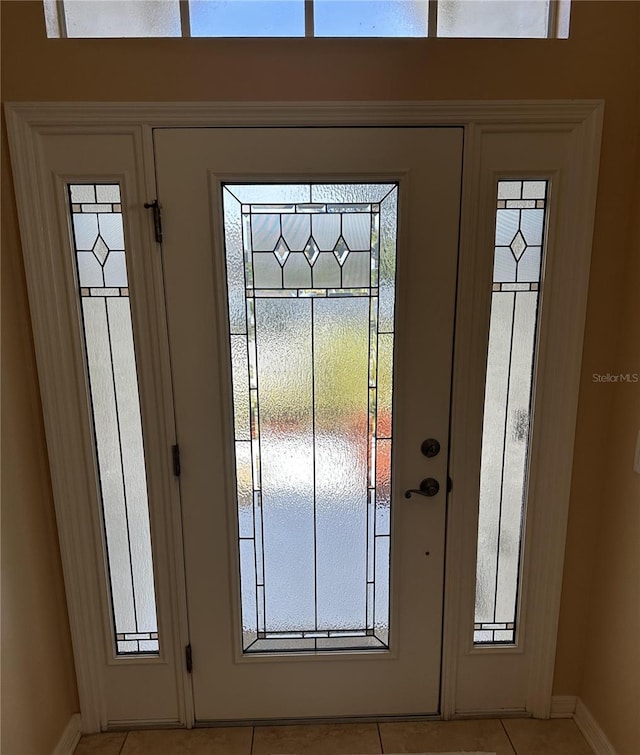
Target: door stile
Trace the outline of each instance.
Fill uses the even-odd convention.
[[[190,641],[187,605],[181,495],[179,475],[175,474],[173,447],[179,443],[176,429],[171,360],[168,338],[164,266],[161,243],[153,243],[155,228],[153,214],[144,208],[146,230],[150,248],[149,253],[159,258],[159,264],[154,265],[155,321],[158,330],[157,343],[162,344],[162,369],[156,372],[155,377],[161,385],[160,391],[165,398],[162,415],[164,430],[163,439],[167,447],[162,449],[165,466],[174,474],[167,481],[166,499],[170,504],[164,508],[163,527],[166,531],[169,546],[167,550],[168,572],[167,579],[171,593],[171,605],[176,607],[167,618],[171,622],[174,641],[175,672],[176,686],[180,707],[180,721],[190,729],[195,723],[191,677],[183,661],[184,651]],[[143,123],[140,128],[139,169],[142,175],[145,201],[157,199],[162,212],[162,204],[157,192],[156,165],[152,126]]]

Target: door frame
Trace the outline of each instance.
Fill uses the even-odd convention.
[[[543,171],[554,178],[561,206],[549,216],[547,248],[558,250],[546,274],[539,345],[534,426],[546,428],[533,434],[523,577],[528,596],[521,607],[529,657],[524,700],[512,713],[547,718],[550,712],[560,600],[603,113],[602,101],[313,103],[9,103],[5,106],[27,283],[84,733],[116,726],[194,725],[191,685],[181,656],[188,639],[178,484],[170,472],[170,447],[175,442],[160,256],[153,240],[152,220],[141,204],[155,197],[152,129],[166,127],[314,126],[464,126],[465,133],[451,432],[458,439],[451,458],[453,489],[448,501],[440,716],[446,719],[468,715],[506,714],[504,708],[461,705],[459,692],[469,663],[514,663],[522,648],[473,648],[472,641],[477,505],[479,479],[480,435],[469,431],[468,417],[482,418],[484,385],[472,385],[463,376],[485,364],[489,309],[496,179],[519,170],[525,175]],[[124,224],[139,253],[131,255],[131,279],[137,282],[138,298],[132,300],[133,329],[150,336],[136,341],[139,372],[152,377],[139,381],[151,504],[150,510],[160,627],[168,638],[161,659],[108,659],[109,630],[107,594],[98,572],[105,569],[96,512],[79,514],[83,500],[98,504],[88,409],[76,396],[86,394],[85,379],[71,275],[58,261],[70,249],[64,204],[58,195],[62,179],[46,163],[49,139],[121,138],[131,153],[130,169],[122,174],[133,200]],[[175,715],[158,717],[152,712],[123,720],[110,715],[107,690],[122,667],[147,668],[157,663],[173,666],[176,689]],[[532,149],[537,158],[518,169],[510,152],[499,147],[509,143]],[[87,159],[85,178],[104,177],[105,171]],[[545,163],[547,142],[559,156]]]

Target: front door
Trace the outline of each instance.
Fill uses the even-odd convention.
[[[195,713],[198,721],[380,715],[435,714],[439,709],[443,584],[452,353],[463,129],[423,128],[158,129],[154,136],[164,237],[162,246],[181,474],[180,478]]]

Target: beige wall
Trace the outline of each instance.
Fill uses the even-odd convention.
[[[637,74],[640,67],[640,2],[574,2],[570,40],[190,40],[45,40],[40,2],[3,2],[3,100],[285,100],[510,99],[603,98],[606,108],[593,259],[587,319],[559,641],[554,688],[555,694],[578,694],[585,678],[585,690],[594,686],[585,672],[585,657],[595,666],[597,654],[593,638],[586,638],[594,578],[605,574],[594,556],[602,546],[602,517],[616,513],[608,541],[613,544],[633,526],[632,490],[635,480],[612,487],[594,483],[593,470],[605,470],[601,439],[613,438],[612,459],[629,457],[632,430],[630,417],[638,389],[609,390],[591,382],[592,372],[609,372],[618,359],[632,360],[632,339],[622,347],[623,301],[635,296],[634,279],[630,276],[633,173],[629,168],[639,125]],[[10,449],[24,469],[23,486],[5,500],[8,522],[23,507],[51,521],[51,496],[41,467],[45,455],[39,408],[34,392],[35,366],[29,344],[30,332],[19,247],[14,241],[4,248],[13,277],[3,278],[8,313],[2,338],[5,362],[11,362],[16,394],[9,409],[11,425],[21,428],[25,444]],[[24,554],[10,554],[12,571],[24,591],[42,592],[51,581],[59,586],[59,571],[53,566],[28,585],[22,578]],[[622,743],[631,736],[629,717],[604,713],[611,737]],[[628,539],[622,539],[611,574],[632,566],[633,550]],[[613,621],[628,625],[625,588],[620,588]],[[610,706],[617,709],[617,675],[609,692]],[[52,529],[42,546],[47,553],[56,548]],[[13,238],[12,198],[9,194],[9,238]],[[53,599],[59,612],[63,607],[61,595]],[[16,635],[16,653],[24,652]],[[607,589],[600,589],[604,606]]]
[[[2,722],[0,745],[3,755],[50,755],[71,715],[78,709],[75,677],[50,484],[32,342],[29,330],[29,315],[14,212],[7,156],[3,145],[2,168],[2,514],[1,570],[2,576],[1,688]]]
[[[619,755],[637,755],[640,751],[640,475],[632,471],[633,452],[640,427],[640,384],[602,384],[599,389],[613,394],[612,419],[608,437],[608,447],[601,472],[603,500],[598,519],[598,535],[593,555],[595,565],[584,671],[580,694],[586,705],[609,736]],[[640,374],[640,133],[638,142],[633,240],[629,247],[625,289],[627,294],[619,331],[619,345],[615,361],[603,372]]]

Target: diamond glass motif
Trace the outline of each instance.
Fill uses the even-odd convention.
[[[274,253],[277,259],[282,267],[285,263],[290,251],[285,242],[281,237],[275,248]]]
[[[312,267],[317,258],[320,253],[320,251],[314,239],[310,238],[308,243],[305,248],[304,253]]]
[[[333,251],[340,265],[343,265],[350,251],[342,237],[340,237]]]
[[[104,242],[104,240],[99,236],[93,249],[94,254],[100,263],[103,267],[109,254],[109,250]]]
[[[512,251],[516,259],[519,260],[526,247],[526,244],[523,237],[521,232],[519,230],[510,245]]]
[[[248,653],[389,648],[389,572],[392,374],[393,370],[393,327],[388,324],[380,334],[377,276],[381,240],[384,251],[386,315],[393,321],[398,188],[396,184],[357,184],[357,202],[349,194],[350,184],[305,184],[288,187],[304,200],[291,205],[267,201],[283,188],[278,186],[225,184],[223,193],[233,386],[243,651]],[[244,280],[245,328],[238,330],[236,281]],[[374,199],[386,216],[384,231],[372,219],[370,202]],[[262,251],[275,227],[283,231],[272,252]],[[345,202],[319,203],[314,195],[345,196]],[[359,250],[351,253],[342,234],[345,227]],[[252,246],[252,231],[261,248]]]

